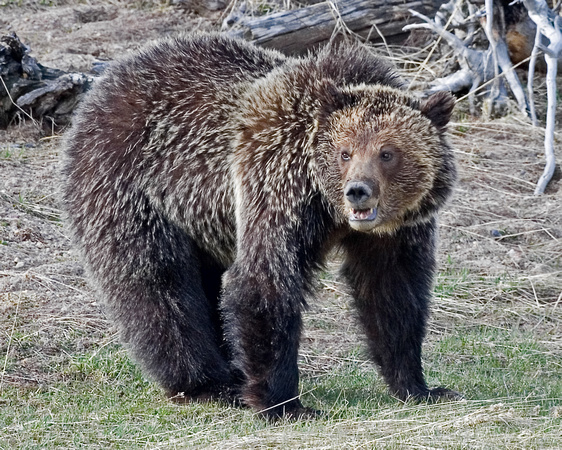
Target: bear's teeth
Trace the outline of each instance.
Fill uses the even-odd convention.
[[[356,220],[354,221],[363,220],[373,220],[376,216],[376,209],[374,208],[362,210],[358,210],[353,208],[350,208],[350,220]]]

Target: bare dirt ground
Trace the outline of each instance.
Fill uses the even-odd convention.
[[[58,196],[60,136],[44,138],[39,127],[29,121],[15,124],[0,132],[0,363],[7,365],[2,370],[2,384],[42,386],[60,375],[47,369],[55,360],[64,360],[70,352],[86,349],[95,341],[106,338],[107,323],[84,276],[82,267],[72,250],[60,217]],[[499,277],[503,280],[528,280],[518,298],[522,302],[535,302],[561,308],[562,186],[559,177],[550,184],[544,196],[533,196],[534,184],[543,170],[542,130],[533,129],[516,116],[490,122],[462,119],[460,114],[451,128],[453,144],[457,150],[461,177],[455,197],[440,217],[442,224],[440,258],[443,274],[469,272],[486,278]],[[221,18],[218,13],[204,17],[175,7],[117,1],[85,4],[58,2],[41,6],[34,2],[22,3],[0,0],[0,34],[15,31],[40,63],[50,67],[87,72],[94,61],[110,59],[153,39],[182,31],[214,29]],[[466,304],[436,302],[432,328],[434,334],[458,320],[493,321],[480,309],[472,315],[472,305],[493,300],[497,295],[492,287],[470,292]],[[331,347],[336,339],[348,340],[346,321],[331,317],[340,327],[331,339],[312,330],[308,335],[317,345]],[[520,327],[540,330],[541,318],[524,315]],[[559,353],[562,329],[549,329],[549,340]],[[556,146],[560,147],[561,135],[558,131]],[[337,290],[337,284],[329,284],[328,289]],[[511,302],[505,308],[518,309]]]

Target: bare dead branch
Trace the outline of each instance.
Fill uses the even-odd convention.
[[[530,57],[528,71],[528,96],[530,116],[533,126],[537,126],[537,119],[534,101],[534,89],[533,89],[536,64],[537,57],[539,52],[539,47],[541,43],[542,35],[539,28],[537,27],[535,35],[535,39],[533,49]]]
[[[523,0],[523,4],[526,6],[529,16],[537,24],[537,34],[539,32],[549,40],[549,45],[545,48],[542,47],[539,36],[535,40],[535,49],[541,48],[544,52],[544,56],[547,67],[547,113],[544,145],[546,162],[544,170],[537,184],[535,191],[535,195],[539,195],[543,193],[552,177],[555,169],[554,141],[555,121],[556,104],[557,100],[556,78],[558,66],[558,58],[562,49],[562,18],[549,8],[545,0]]]

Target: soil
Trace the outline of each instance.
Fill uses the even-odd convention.
[[[45,137],[40,127],[27,120],[0,131],[0,354],[9,362],[2,376],[2,382],[20,386],[45,384],[57,377],[48,367],[67,358],[69,353],[85,350],[103,340],[114,339],[95,295],[86,281],[82,266],[71,247],[60,213],[58,197],[59,182],[58,167],[61,148],[61,135]],[[439,256],[443,273],[468,273],[486,277],[504,277],[515,280],[532,279],[529,291],[532,299],[545,304],[560,301],[562,237],[562,184],[558,173],[543,196],[533,196],[534,185],[542,172],[544,163],[541,129],[534,129],[518,116],[489,122],[463,118],[461,104],[456,122],[451,125],[452,139],[459,160],[460,180],[454,199],[441,215],[441,240]],[[43,65],[70,71],[89,72],[94,61],[112,59],[151,40],[183,31],[218,29],[221,18],[220,12],[197,14],[178,7],[119,1],[95,2],[85,5],[74,2],[56,2],[44,7],[31,1],[22,3],[0,0],[0,34],[15,32],[32,50],[32,55]],[[433,326],[447,326],[457,313],[436,305]],[[324,333],[310,331],[307,336],[318,345],[328,347],[333,344]],[[345,319],[338,319],[339,338],[349,339]],[[485,290],[483,302],[497,294]],[[336,284],[330,284],[329,290],[334,291]],[[560,148],[560,132],[556,144]]]

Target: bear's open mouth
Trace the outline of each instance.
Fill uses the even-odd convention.
[[[349,221],[371,221],[375,219],[377,215],[377,209],[375,208],[368,209],[362,210],[357,210],[350,207]]]

